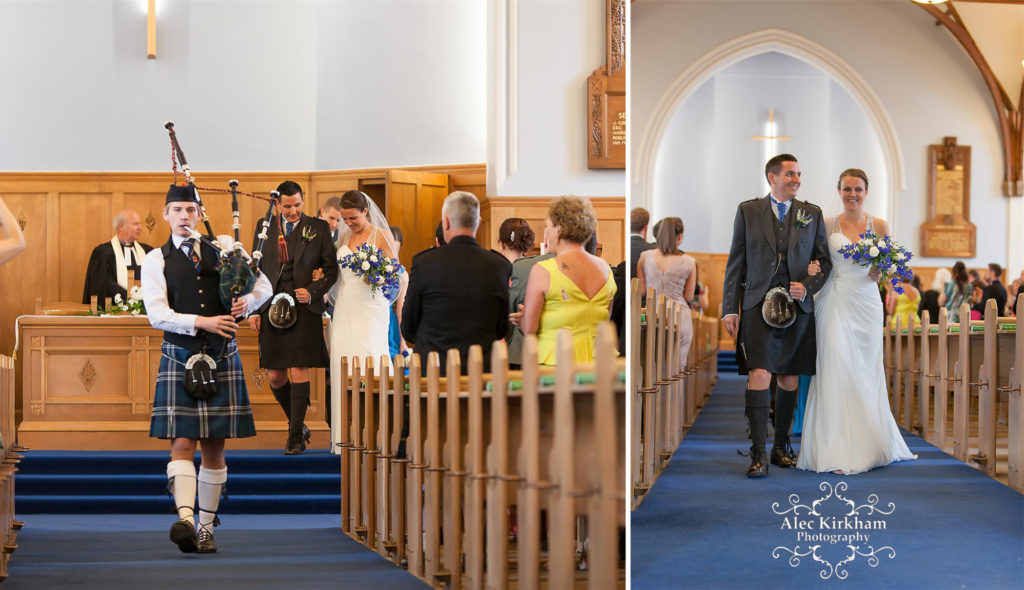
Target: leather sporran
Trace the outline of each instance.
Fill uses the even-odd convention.
[[[290,295],[286,293],[279,293],[273,297],[271,304],[268,310],[268,319],[272,326],[279,329],[286,329],[291,327],[297,322],[297,312],[295,299]]]
[[[205,401],[213,397],[217,392],[218,388],[216,378],[216,363],[213,358],[202,352],[190,356],[185,365],[184,385],[187,393],[195,399]]]
[[[793,324],[796,318],[796,304],[785,288],[780,286],[773,288],[767,292],[762,308],[762,315],[766,324],[774,328],[785,328]]]

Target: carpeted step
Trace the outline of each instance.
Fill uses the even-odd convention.
[[[168,460],[167,451],[29,451],[19,467],[16,489],[16,509],[19,514],[49,513],[60,514],[147,513],[160,514],[169,513],[171,502],[167,494],[166,468]],[[336,513],[340,507],[340,458],[323,450],[311,450],[297,456],[287,456],[279,449],[252,451],[228,451],[226,457],[229,473],[227,499],[222,506],[223,513]]]
[[[717,367],[719,372],[735,373],[738,369],[738,364],[735,350],[719,350],[717,358]]]
[[[22,514],[171,514],[170,499],[165,495],[149,494],[144,495],[93,496],[53,495],[42,495],[18,496],[16,500],[16,513]],[[238,495],[229,493],[229,497],[221,502],[220,509],[221,515],[238,514],[329,514],[340,513],[340,494],[308,494],[288,496],[274,496],[262,494],[250,495]]]
[[[31,495],[109,495],[163,494],[167,489],[167,476],[162,473],[76,475],[60,474],[19,474],[17,476],[17,492],[19,497]],[[313,473],[235,473],[229,469],[229,493],[280,495],[313,494],[340,494],[340,478],[338,473],[323,474]]]

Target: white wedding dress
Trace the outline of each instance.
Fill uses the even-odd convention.
[[[341,267],[336,285],[335,308],[329,329],[330,337],[331,397],[331,427],[332,452],[337,454],[341,451],[334,443],[340,441],[340,423],[341,361],[342,357],[349,357],[349,375],[357,361],[364,367],[366,357],[372,357],[375,373],[379,374],[381,356],[387,357],[389,353],[388,336],[390,313],[390,304],[383,294],[374,294],[366,283],[349,269]],[[338,259],[353,253],[345,243],[338,250]],[[365,367],[361,372],[365,376]]]
[[[805,413],[803,431],[797,467],[816,472],[841,471],[845,474],[856,474],[897,461],[915,459],[903,439],[890,410],[883,366],[883,309],[877,286],[868,276],[869,269],[844,258],[838,249],[851,243],[834,222],[828,241],[833,271],[815,300],[815,314],[817,351],[816,374],[811,380]],[[868,228],[873,227],[869,217]]]

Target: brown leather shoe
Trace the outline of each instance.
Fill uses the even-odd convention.
[[[795,454],[788,443],[783,448],[778,445],[774,445],[771,452],[770,459],[771,464],[775,465],[782,468],[795,468],[797,463]]]
[[[756,448],[752,447],[750,455],[751,459],[751,463],[747,473],[747,478],[763,477],[768,475],[768,460],[764,447]]]

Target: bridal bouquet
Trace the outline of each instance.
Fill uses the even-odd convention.
[[[351,254],[339,258],[339,265],[350,270],[370,287],[373,294],[381,294],[392,304],[397,298],[400,286],[399,282],[400,276],[405,270],[397,259],[388,258],[383,251],[369,243],[363,243]]]
[[[909,266],[909,262],[913,255],[910,251],[887,235],[880,237],[870,230],[860,235],[860,241],[841,247],[838,251],[845,257],[862,266],[878,268],[882,275],[882,279],[890,281],[895,291],[901,295],[904,291],[900,285],[901,279],[909,279],[913,277],[913,273]]]

